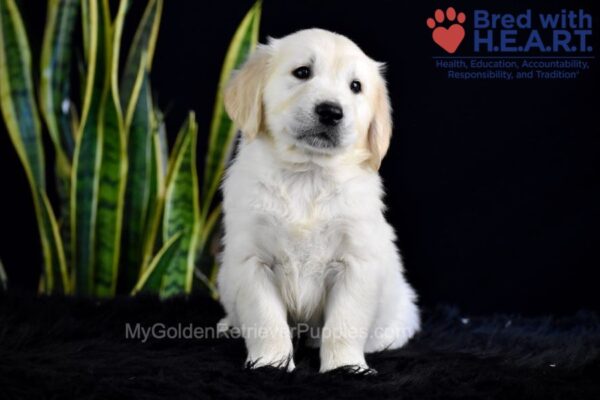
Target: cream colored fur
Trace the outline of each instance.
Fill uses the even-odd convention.
[[[294,367],[290,327],[301,322],[321,329],[320,336],[312,337],[312,344],[320,346],[321,372],[345,366],[367,369],[364,353],[401,347],[419,328],[420,322],[415,293],[405,280],[393,230],[384,218],[383,189],[377,170],[388,148],[392,129],[389,103],[385,82],[380,73],[381,65],[370,59],[348,38],[322,30],[311,28],[260,46],[231,80],[225,91],[225,104],[228,112],[242,133],[239,149],[223,183],[225,232],[224,249],[218,282],[222,303],[228,315],[220,325],[242,329],[248,352],[247,361],[254,367],[269,365]],[[299,139],[301,132],[313,132],[321,128],[314,114],[315,105],[323,101],[334,101],[342,107],[344,116],[333,132],[340,137],[336,146],[323,148]],[[293,70],[305,64],[311,68],[311,78],[301,81],[291,74]],[[354,94],[348,85],[354,80],[360,81],[363,91]]]

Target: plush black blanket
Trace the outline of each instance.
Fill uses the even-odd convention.
[[[318,351],[306,349],[299,340],[295,357],[297,370],[290,374],[273,369],[243,370],[245,351],[243,340],[230,338],[132,339],[126,338],[126,325],[135,335],[135,326],[147,328],[158,322],[155,331],[173,334],[186,327],[213,327],[223,313],[218,304],[206,298],[196,297],[161,302],[151,298],[121,298],[105,302],[59,298],[36,298],[20,295],[5,295],[0,298],[0,399],[44,398],[111,399],[198,399],[213,398],[226,399],[279,397],[299,399],[325,398],[462,399],[600,399],[600,317],[594,312],[581,312],[568,317],[546,317],[530,318],[502,315],[475,318],[464,315],[454,308],[444,307],[425,311],[423,331],[402,349],[368,356],[368,363],[380,373],[374,376],[356,376],[340,371],[318,374]]]

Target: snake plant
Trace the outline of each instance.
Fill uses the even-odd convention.
[[[31,191],[43,253],[43,270],[40,282],[40,292],[110,297],[118,293],[155,293],[164,297],[191,292],[193,284],[199,280],[213,295],[216,264],[208,247],[222,213],[215,194],[231,153],[236,132],[224,109],[221,89],[232,70],[240,65],[257,43],[261,4],[257,2],[245,16],[233,37],[223,66],[210,129],[202,185],[198,180],[196,147],[199,129],[192,111],[185,121],[169,154],[163,116],[153,101],[150,77],[164,0],[149,0],[125,59],[124,68],[120,70],[122,35],[130,0],[120,0],[113,19],[109,0],[48,0],[47,17],[40,60],[39,88],[34,88],[31,52],[24,24],[15,0],[0,0],[0,107],[8,133],[26,173]],[[54,205],[48,198],[47,158],[53,158],[52,172],[58,195]],[[47,131],[55,157],[46,157],[42,136]],[[75,61],[79,64],[79,80],[72,79]],[[75,44],[80,42],[83,47],[78,54]],[[74,39],[76,34],[82,34],[81,41]],[[84,54],[79,61],[74,59],[79,53]],[[81,30],[76,28],[79,17]]]

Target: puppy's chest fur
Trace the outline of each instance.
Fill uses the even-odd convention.
[[[275,179],[261,182],[259,190],[264,191],[254,205],[258,228],[257,245],[264,244],[265,260],[273,272],[273,277],[287,306],[290,316],[297,321],[312,321],[319,318],[327,290],[343,267],[343,259],[350,207],[342,187],[330,178],[315,171],[282,174]]]

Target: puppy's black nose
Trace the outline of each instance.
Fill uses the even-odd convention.
[[[343,117],[343,111],[340,105],[336,103],[330,102],[323,102],[316,105],[315,110],[316,114],[319,116],[319,121],[324,125],[331,126],[335,126]]]

